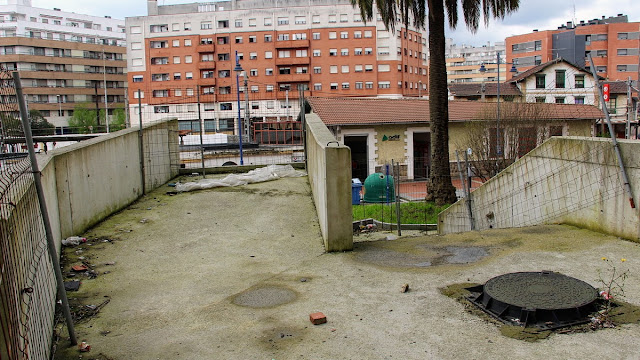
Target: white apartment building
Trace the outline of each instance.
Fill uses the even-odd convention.
[[[448,83],[455,83],[484,82],[497,82],[497,54],[500,53],[500,81],[503,82],[507,79],[507,75],[505,71],[511,68],[505,64],[506,55],[504,42],[496,42],[492,46],[490,42],[483,46],[459,45],[455,44],[452,39],[447,39],[445,51]],[[484,64],[486,71],[484,74],[479,71],[481,64]]]

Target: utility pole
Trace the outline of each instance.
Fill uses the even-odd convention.
[[[99,111],[99,107],[98,88],[98,83],[96,80],[94,83],[95,100],[96,110],[96,125],[100,125]]]
[[[250,132],[251,126],[250,121],[249,100],[248,77],[248,75],[246,71],[244,73],[244,80],[245,102],[245,124],[244,124],[246,135],[247,133],[247,142],[250,143],[252,138]]]
[[[289,121],[289,90],[287,90],[285,91],[286,99],[286,104],[285,102],[286,108],[286,120],[284,121]]]
[[[103,46],[102,52],[103,62],[103,78],[104,94],[105,116],[106,132],[109,133],[109,125],[108,114],[107,93],[106,71],[106,58],[104,50],[104,43]]]
[[[633,113],[632,97],[631,96],[632,92],[631,91],[631,77],[628,77],[627,86],[627,105],[626,118],[625,135],[625,139],[630,139],[631,131],[631,124]]]

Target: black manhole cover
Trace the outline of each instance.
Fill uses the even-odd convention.
[[[554,272],[544,271],[540,272],[523,272],[501,275],[491,279],[483,285],[467,289],[473,294],[468,299],[489,314],[504,322],[524,326],[534,326],[545,329],[556,328],[581,323],[588,321],[588,315],[595,310],[595,302],[598,296],[595,288],[583,281]]]

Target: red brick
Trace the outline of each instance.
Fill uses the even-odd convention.
[[[312,324],[317,325],[322,324],[327,322],[326,316],[321,312],[318,312],[310,314],[310,320]]]

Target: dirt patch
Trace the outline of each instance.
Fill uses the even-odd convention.
[[[234,297],[232,301],[236,305],[255,308],[267,308],[282,305],[294,301],[297,297],[295,292],[286,288],[273,286],[265,286],[250,289],[243,292]]]

